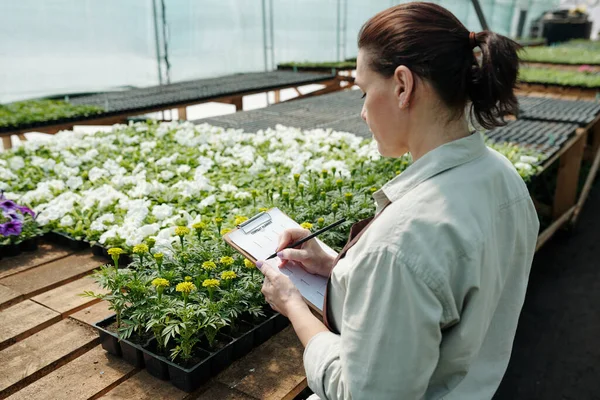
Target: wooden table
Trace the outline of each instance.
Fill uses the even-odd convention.
[[[100,347],[98,335],[90,325],[113,314],[106,302],[78,295],[85,290],[101,291],[90,275],[96,267],[108,261],[93,255],[89,250],[75,251],[44,241],[37,251],[0,260],[0,390],[0,398],[21,399],[155,399],[177,400],[186,399],[236,399],[245,400],[268,399],[292,399],[306,387],[302,358],[303,348],[290,326],[232,365],[193,394],[184,393],[169,383],[150,376],[145,370],[136,369],[122,360],[107,353]]]

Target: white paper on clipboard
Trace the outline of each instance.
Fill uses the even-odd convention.
[[[251,233],[245,233],[242,229],[238,229],[228,234],[230,240],[257,260],[264,260],[276,251],[279,242],[279,238],[285,229],[301,227],[298,223],[286,215],[277,208],[273,208],[267,212],[271,218],[271,222],[261,229]],[[289,261],[283,269],[277,268],[281,261],[277,256],[264,264],[269,267],[277,269],[282,273],[288,276],[298,289],[305,299],[322,312],[322,310],[327,281],[325,277],[310,274],[297,264]],[[336,252],[324,243],[317,239],[320,246],[329,254],[336,256]]]

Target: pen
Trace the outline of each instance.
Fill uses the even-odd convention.
[[[339,220],[323,228],[322,228],[306,237],[300,240],[285,247],[285,249],[297,247],[298,246],[315,237],[320,234],[337,226],[346,221],[346,220],[347,219],[343,218]],[[277,251],[270,256],[265,260],[267,260],[271,259],[277,256]]]

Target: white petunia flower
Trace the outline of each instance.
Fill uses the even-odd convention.
[[[166,218],[171,216],[173,212],[173,207],[170,206],[166,204],[161,204],[163,205],[156,205],[152,210],[152,215],[154,215],[158,220],[162,220]]]
[[[106,170],[96,167],[94,167],[89,171],[88,176],[89,180],[94,183],[104,176],[108,175]]]
[[[525,155],[520,157],[520,162],[524,163],[533,164],[537,162],[538,162],[538,157],[529,156],[525,156]]]
[[[167,170],[163,170],[160,174],[160,176],[163,180],[167,181],[173,178],[175,175],[176,174],[171,171]]]
[[[73,218],[69,215],[65,215],[65,216],[61,218],[60,223],[63,227],[69,227],[73,225],[74,225],[75,222]]]
[[[24,167],[25,166],[25,162],[22,156],[14,156],[9,159],[9,165],[12,170],[17,171]]]
[[[83,179],[79,176],[72,176],[67,179],[66,184],[69,188],[71,190],[75,190],[82,186],[83,184]]]
[[[191,169],[191,167],[187,165],[182,165],[177,168],[177,173],[182,174],[184,174],[190,171]]]
[[[522,162],[517,162],[514,164],[515,168],[520,169],[527,171],[529,171],[533,168],[531,164]]]
[[[216,198],[214,195],[210,195],[202,200],[199,204],[200,209],[201,208],[205,208],[215,204],[216,202]]]
[[[223,184],[220,189],[224,192],[237,192],[238,188],[234,185],[230,184],[226,183],[228,184]]]

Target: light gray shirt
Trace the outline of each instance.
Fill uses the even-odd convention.
[[[304,352],[304,361],[309,387],[323,399],[447,399],[474,400],[491,399],[499,385],[508,363],[519,316],[523,303],[539,228],[538,218],[526,186],[510,162],[500,154],[486,147],[482,135],[477,134],[445,144],[429,152],[374,194],[380,215],[333,270],[329,298],[332,323],[341,333],[321,332],[311,339]]]

